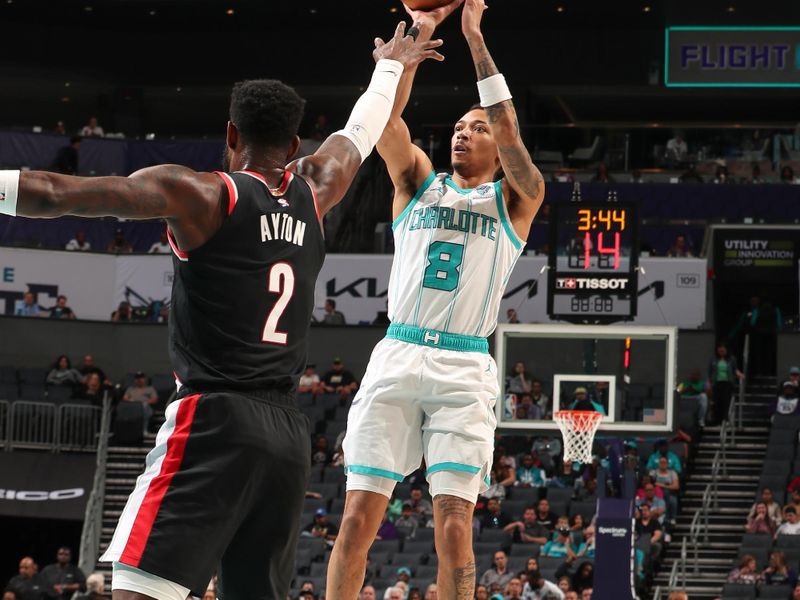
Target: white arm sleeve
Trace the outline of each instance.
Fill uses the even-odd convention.
[[[391,114],[397,88],[404,68],[402,64],[397,61],[386,59],[380,59],[376,65],[369,87],[357,101],[345,127],[333,134],[344,136],[353,142],[360,154],[363,162],[369,155],[381,136]]]

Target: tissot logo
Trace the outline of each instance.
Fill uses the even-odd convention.
[[[582,289],[622,290],[626,290],[629,282],[628,278],[558,278],[556,281],[556,289],[567,289],[572,290],[577,289],[584,290]]]
[[[0,499],[5,500],[30,501],[35,502],[39,501],[58,500],[72,500],[84,496],[85,492],[84,488],[73,488],[69,489],[48,491],[44,490],[13,490],[0,488]]]

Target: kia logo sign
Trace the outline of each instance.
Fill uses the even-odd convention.
[[[69,489],[48,491],[28,490],[12,490],[0,489],[0,499],[8,500],[27,501],[35,502],[52,500],[55,501],[76,499],[84,496],[85,492],[84,488],[73,488]]]

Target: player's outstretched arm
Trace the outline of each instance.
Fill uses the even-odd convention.
[[[516,231],[526,240],[530,225],[544,198],[544,180],[539,170],[533,163],[521,137],[516,112],[504,79],[500,74],[486,46],[480,26],[483,13],[486,8],[484,0],[465,0],[462,18],[462,31],[468,43],[476,69],[482,107],[486,110],[494,139],[497,143],[500,159],[510,190],[509,212]]]
[[[441,55],[434,49],[442,45],[440,40],[417,41],[411,36],[405,35],[405,23],[400,22],[392,39],[375,50],[373,54],[377,62],[372,80],[367,90],[358,100],[344,129],[336,132],[326,139],[315,154],[290,163],[286,168],[308,179],[315,190],[320,214],[324,215],[340,201],[350,186],[359,167],[371,152],[383,132],[391,112],[400,78],[405,69],[414,68],[422,61],[429,58],[442,59]]]
[[[393,213],[395,217],[402,212],[419,187],[432,171],[433,165],[426,154],[412,142],[409,130],[402,116],[408,102],[417,70],[417,66],[404,70],[398,86],[390,118],[377,145],[378,151],[385,162],[395,189]],[[422,42],[430,40],[436,27],[462,4],[464,0],[454,0],[450,4],[432,11],[417,11],[405,7],[413,21],[413,27],[417,32],[417,41]],[[376,50],[384,45],[383,39],[376,38],[375,42]]]
[[[93,217],[110,216],[132,219],[166,218],[184,249],[189,250],[202,244],[217,229],[223,218],[221,207],[225,192],[223,180],[211,173],[199,173],[185,167],[176,165],[163,165],[140,170],[127,177],[77,177],[39,171],[0,171],[0,192],[5,193],[4,203],[10,201],[12,191],[16,205],[13,211],[0,205],[0,211],[21,216],[41,218],[53,218],[65,215]]]

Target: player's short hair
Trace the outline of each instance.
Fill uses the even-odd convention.
[[[265,79],[238,81],[232,89],[230,104],[230,119],[237,128],[245,143],[274,147],[287,147],[296,135],[303,116],[305,101],[293,88],[277,80]]]

